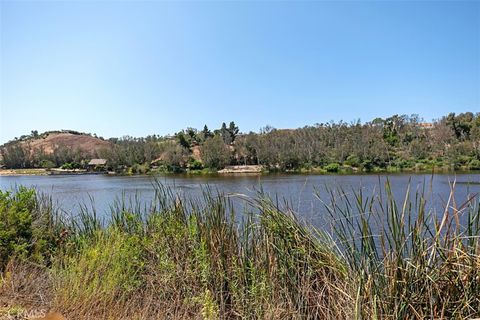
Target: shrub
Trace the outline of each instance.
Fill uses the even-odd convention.
[[[369,172],[373,170],[374,168],[374,166],[373,162],[369,160],[366,160],[362,162],[362,167],[364,171]]]
[[[66,163],[62,165],[61,168],[62,169],[70,170],[74,168],[73,167],[71,163]]]
[[[77,162],[66,162],[68,163],[64,163],[61,167],[61,169],[69,169],[67,170],[77,169],[81,168],[81,164]]]
[[[203,169],[203,165],[201,161],[193,159],[192,158],[192,162],[191,160],[189,164],[189,169],[194,170],[199,170]]]
[[[50,169],[55,167],[56,166],[54,162],[50,160],[42,160],[39,164],[41,168]]]
[[[325,170],[328,172],[334,173],[332,172],[338,172],[340,167],[338,163],[332,163],[325,166]]]
[[[349,155],[345,161],[345,164],[348,165],[355,167],[356,167],[360,166],[361,162],[358,156],[354,155]]]
[[[148,164],[134,164],[131,168],[131,173],[134,174],[144,174],[148,172],[149,171],[149,167]]]
[[[14,192],[4,191],[0,191],[0,270],[3,269],[10,259],[15,258],[25,259],[30,258],[37,262],[41,262],[50,256],[57,243],[56,230],[57,227],[53,221],[53,215],[51,207],[41,205],[36,195],[35,190],[21,187]]]
[[[476,159],[474,159],[470,161],[469,165],[469,169],[472,170],[480,170],[480,160]]]

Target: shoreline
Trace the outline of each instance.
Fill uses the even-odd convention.
[[[48,175],[46,169],[35,169],[31,168],[33,169],[0,169],[0,177],[5,176],[41,176]]]
[[[89,172],[85,170],[80,170],[74,169],[76,170],[54,169],[50,170],[39,168],[30,168],[28,169],[0,169],[0,177],[3,176],[36,176],[71,175],[83,175],[108,174],[108,172]]]
[[[331,176],[356,175],[384,175],[407,174],[479,174],[480,170],[470,170],[466,169],[456,170],[438,170],[440,169],[424,170],[406,169],[393,171],[387,170],[365,171],[357,170],[353,170],[334,172],[327,172],[323,170],[292,170],[285,171],[275,170],[271,171],[265,170],[226,169],[215,171],[197,171],[175,172],[160,172],[152,171],[142,174],[128,174],[109,172],[66,171],[57,169],[53,171],[45,169],[33,169],[0,169],[0,177],[25,176],[54,176],[67,175],[71,176],[80,175],[95,175],[118,176],[153,176],[157,175],[174,176],[196,176],[200,175],[205,176],[221,176],[270,175],[327,175]]]

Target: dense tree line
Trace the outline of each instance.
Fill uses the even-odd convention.
[[[457,115],[453,113],[431,123],[425,123],[418,116],[395,115],[385,119],[378,118],[366,123],[328,122],[296,129],[277,129],[270,127],[265,127],[258,133],[251,132],[242,134],[233,121],[228,124],[224,123],[217,129],[212,131],[206,126],[202,129],[188,128],[169,137],[149,136],[142,138],[125,137],[109,139],[110,147],[98,151],[94,156],[107,159],[109,168],[118,171],[146,172],[152,168],[168,171],[178,171],[203,168],[220,169],[230,164],[262,165],[269,170],[313,170],[336,171],[340,170],[363,171],[416,169],[423,170],[434,168],[449,170],[464,169],[480,169],[480,113],[465,112]],[[50,155],[37,150],[34,154],[28,148],[28,138],[21,144],[14,141],[3,146],[1,153],[4,165],[11,168],[51,166],[60,166],[66,163],[80,163],[89,157],[81,151],[70,150],[67,146],[59,146]],[[41,136],[36,132],[32,132],[32,136]]]
[[[349,124],[343,122],[318,124],[294,130],[281,130],[269,129],[260,134],[251,133],[243,136],[238,142],[237,149],[238,162],[249,164],[259,164],[284,170],[301,168],[324,167],[333,164],[370,171],[376,169],[394,169],[441,167],[453,169],[480,169],[480,115],[468,112],[457,115],[452,113],[433,123],[423,123],[418,116],[395,115],[386,119],[379,118],[364,124],[358,122]]]
[[[82,162],[86,159],[90,158],[89,153],[82,150],[74,149],[64,145],[57,146],[50,152],[40,149],[33,149],[29,143],[22,144],[14,143],[9,143],[0,150],[2,161],[5,167],[14,169],[21,168],[50,168],[59,167],[65,164],[70,164],[76,167],[80,167]]]

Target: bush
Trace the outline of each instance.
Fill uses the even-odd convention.
[[[72,164],[70,163],[66,163],[62,165],[61,168],[62,169],[70,170],[73,169]]]
[[[480,160],[476,159],[474,159],[470,161],[469,165],[469,169],[472,170],[480,170]]]
[[[173,173],[180,173],[184,172],[184,170],[181,166],[173,165],[168,165],[167,164],[166,169],[167,167],[166,172]]]
[[[0,191],[0,271],[4,268],[10,259],[15,258],[25,259],[30,258],[37,262],[41,262],[48,258],[55,247],[56,243],[55,228],[51,207],[40,206],[35,191],[21,186],[16,192]]]
[[[189,164],[189,169],[192,170],[199,170],[203,169],[203,165],[201,161],[193,159],[192,158],[192,162],[191,160]]]
[[[133,164],[131,168],[131,174],[145,174],[149,171],[149,167],[148,164]]]
[[[50,169],[55,167],[56,165],[53,161],[49,160],[42,160],[39,164],[41,168]]]
[[[416,164],[409,159],[399,158],[397,159],[396,159],[392,162],[391,166],[398,167],[396,168],[402,169],[413,168],[415,165]]]
[[[366,160],[362,162],[362,167],[364,171],[369,172],[373,170],[374,168],[374,166],[373,162],[369,160]]]
[[[76,162],[72,162],[68,163],[64,163],[61,167],[61,169],[68,169],[66,170],[79,169],[81,167],[80,163]]]
[[[351,155],[349,156],[348,156],[344,163],[353,167],[357,167],[360,166],[361,163],[359,157],[355,155]]]
[[[340,167],[338,163],[332,163],[325,166],[325,170],[328,172],[334,173],[332,172],[337,172],[339,171],[339,167]]]

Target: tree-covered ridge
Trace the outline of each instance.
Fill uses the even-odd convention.
[[[144,173],[151,170],[174,171],[197,170],[205,168],[216,170],[229,165],[262,165],[266,170],[291,171],[323,171],[327,172],[348,171],[392,171],[412,169],[425,170],[434,168],[442,170],[473,170],[480,169],[480,113],[467,112],[459,114],[451,113],[431,123],[423,122],[418,115],[395,115],[386,119],[378,118],[366,123],[355,122],[347,123],[342,121],[317,124],[296,129],[277,129],[267,126],[258,132],[242,133],[233,121],[228,124],[224,123],[217,129],[212,131],[205,125],[203,129],[188,128],[170,136],[153,135],[141,138],[127,137],[107,139],[109,146],[97,150],[93,155],[87,156],[88,150],[75,150],[66,146],[61,146],[49,153],[30,152],[27,143],[20,144],[14,141],[3,146],[1,150],[2,160],[5,166],[11,168],[54,166],[69,164],[80,166],[91,157],[104,158],[108,160],[109,169],[120,172]]]

